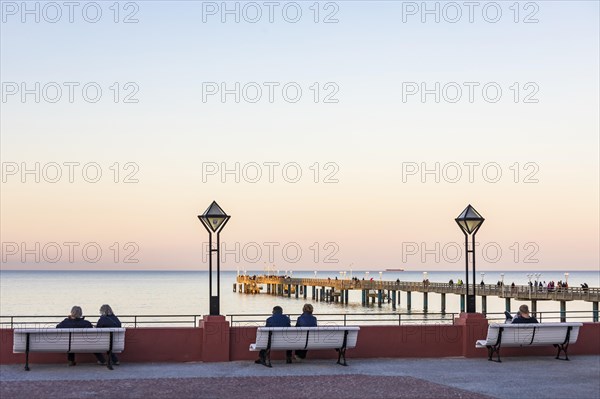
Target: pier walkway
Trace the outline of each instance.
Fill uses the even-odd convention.
[[[413,292],[422,293],[424,311],[428,311],[428,293],[440,294],[442,314],[446,312],[446,294],[460,295],[461,305],[461,312],[465,307],[466,285],[462,284],[419,282],[377,280],[296,278],[266,275],[249,276],[245,275],[238,275],[232,290],[242,293],[253,294],[265,293],[273,295],[302,297],[306,300],[310,287],[311,293],[310,298],[317,301],[348,303],[349,299],[349,291],[356,290],[361,291],[361,300],[363,307],[376,302],[380,306],[385,302],[391,303],[394,310],[401,302],[401,293],[405,293],[406,299],[405,308],[411,310],[411,296]],[[594,315],[594,321],[598,321],[600,294],[600,288],[584,288],[576,287],[547,289],[543,287],[524,285],[510,286],[504,285],[476,284],[476,295],[481,297],[483,313],[486,313],[488,295],[505,299],[506,310],[510,312],[510,300],[531,301],[533,313],[537,311],[537,301],[544,300],[560,301],[561,312],[566,312],[566,302],[575,300],[591,302]]]
[[[600,398],[600,356],[573,356],[570,362],[558,361],[549,356],[538,357],[512,357],[499,364],[483,358],[474,359],[458,358],[418,359],[350,359],[350,367],[340,367],[328,360],[307,360],[302,363],[287,364],[278,360],[271,369],[246,361],[219,363],[125,363],[111,371],[93,364],[79,364],[75,367],[68,367],[64,364],[36,364],[32,372],[24,372],[21,365],[0,365],[0,395],[3,399],[18,398],[77,398],[100,397],[129,398],[245,398],[250,397],[273,398],[296,398],[361,399],[373,397],[382,398],[455,398],[473,399],[496,398],[555,398],[559,392],[567,392],[570,399]]]

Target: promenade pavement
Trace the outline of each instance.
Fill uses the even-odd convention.
[[[398,358],[392,359],[349,359],[349,367],[341,367],[331,360],[307,360],[300,363],[287,364],[283,361],[274,361],[272,369],[247,361],[216,363],[125,363],[110,371],[106,367],[82,362],[75,367],[68,367],[64,364],[32,364],[30,373],[23,371],[23,365],[0,365],[0,395],[1,399],[18,398],[48,398],[52,397],[75,398],[103,397],[122,398],[320,398],[461,398],[469,399],[496,398],[552,398],[563,396],[573,399],[600,399],[600,356],[573,356],[571,361],[556,360],[552,357],[505,357],[502,363],[490,362],[484,359],[447,358],[431,359]]]

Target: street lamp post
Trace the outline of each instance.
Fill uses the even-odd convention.
[[[384,273],[380,271],[379,273],[380,279],[381,282],[382,280],[382,273]]]
[[[485,272],[482,272],[480,273],[481,277],[481,281],[484,282],[484,280]]]
[[[316,280],[317,276],[317,271],[314,271],[314,277]]]
[[[455,220],[465,235],[465,249],[466,283],[466,307],[467,313],[476,313],[476,286],[475,249],[475,236],[481,225],[485,219],[469,204]],[[469,275],[468,271],[469,263],[469,254],[472,254],[473,275],[473,290],[472,294],[469,294]],[[469,251],[469,234],[472,238],[472,249]]]
[[[501,278],[501,288],[503,295],[504,293],[504,275],[506,274],[502,273],[500,274]]]
[[[198,215],[198,217],[209,234],[209,303],[210,315],[220,315],[220,233],[229,220],[230,218],[214,200],[202,215]],[[216,274],[216,295],[213,295],[213,271],[212,264],[213,252],[216,253],[216,263],[217,267]],[[216,235],[216,249],[213,249],[212,244],[212,236],[214,232]]]
[[[569,273],[567,272],[564,273],[565,279],[565,283],[567,286],[568,288],[568,279]]]

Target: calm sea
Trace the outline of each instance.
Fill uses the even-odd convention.
[[[208,272],[204,271],[0,271],[0,316],[25,315],[67,315],[72,305],[80,305],[90,320],[95,320],[100,304],[109,303],[118,315],[208,315]],[[271,296],[266,294],[246,295],[232,292],[237,272],[226,271],[221,273],[221,315],[269,313],[274,304],[281,305],[286,313],[300,314],[304,299]],[[350,304],[344,305],[319,302],[314,304],[316,314],[333,313],[377,313],[392,312],[391,305],[386,303],[380,308],[376,306],[366,308],[361,305],[360,291],[350,292]],[[591,287],[600,287],[600,272],[588,271],[569,272],[568,282],[573,288],[585,282]],[[384,272],[383,280],[420,281],[424,278],[422,272]],[[446,282],[463,278],[465,274],[457,271],[427,272],[430,282]],[[524,272],[505,271],[504,284],[527,284],[528,278]],[[488,297],[488,312],[504,312],[504,299]],[[567,310],[582,310],[591,312],[592,304],[581,300],[567,303]],[[460,312],[459,295],[447,295],[447,312]],[[538,311],[559,311],[559,303],[552,301],[538,301]],[[541,277],[541,281],[564,280],[564,272],[544,271]],[[441,300],[438,294],[429,294],[429,312],[439,312]],[[423,305],[422,294],[412,293],[412,312],[421,312]],[[492,285],[500,279],[500,271],[486,271],[485,282]],[[318,278],[341,278],[338,272],[319,271]],[[314,277],[313,272],[294,272],[293,277]],[[405,312],[406,296],[403,292],[398,312]],[[359,278],[365,277],[365,272],[354,271],[353,275]],[[371,271],[369,276],[379,280],[378,272]],[[516,309],[520,303],[512,302],[511,309]],[[261,274],[261,271],[248,271],[248,274]],[[481,303],[479,299],[476,306],[480,309]],[[307,302],[311,302],[310,291]]]

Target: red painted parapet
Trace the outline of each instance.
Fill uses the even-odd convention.
[[[230,345],[229,347],[230,333],[229,322],[226,321],[225,316],[216,315],[214,316],[204,316],[200,322],[201,338],[201,348],[202,346],[201,357],[202,361],[207,362],[225,362],[230,360]]]
[[[117,356],[124,362],[178,362],[201,361],[201,329],[197,328],[137,328],[126,330],[125,339],[125,351]],[[13,354],[13,329],[0,329],[0,364],[25,363],[25,355],[21,353]],[[67,363],[67,356],[63,353],[30,353],[30,363]],[[76,363],[96,363],[96,358],[91,354],[76,354]]]
[[[224,316],[208,316],[203,319],[198,328],[143,328],[127,329],[124,353],[118,355],[122,362],[179,362],[202,361],[209,362],[222,361],[253,360],[257,358],[257,353],[248,350],[250,344],[255,342],[256,334],[256,327],[230,327]],[[456,320],[454,325],[440,324],[389,326],[361,326],[356,348],[348,350],[347,354],[349,362],[354,358],[400,358],[404,357],[427,358],[458,356],[487,358],[487,349],[475,349],[476,340],[485,338],[487,334],[487,320],[478,314],[462,314]],[[600,355],[600,323],[584,323],[580,329],[577,343],[570,346],[568,355]],[[0,364],[24,363],[25,354],[12,354],[13,344],[13,329],[0,329]],[[556,350],[551,346],[547,347],[513,348],[502,348],[502,357],[517,356],[553,356]],[[30,363],[66,363],[66,355],[58,353],[30,353]],[[308,359],[333,359],[338,357],[335,350],[309,351]],[[77,363],[96,362],[92,354],[77,354]],[[275,352],[273,359],[284,359],[284,352]]]
[[[479,313],[461,313],[459,317],[455,319],[455,325],[460,326],[462,330],[462,351],[461,355],[465,357],[480,357],[487,354],[486,352],[475,348],[475,344],[477,340],[486,339],[488,327],[488,322],[484,315]]]

